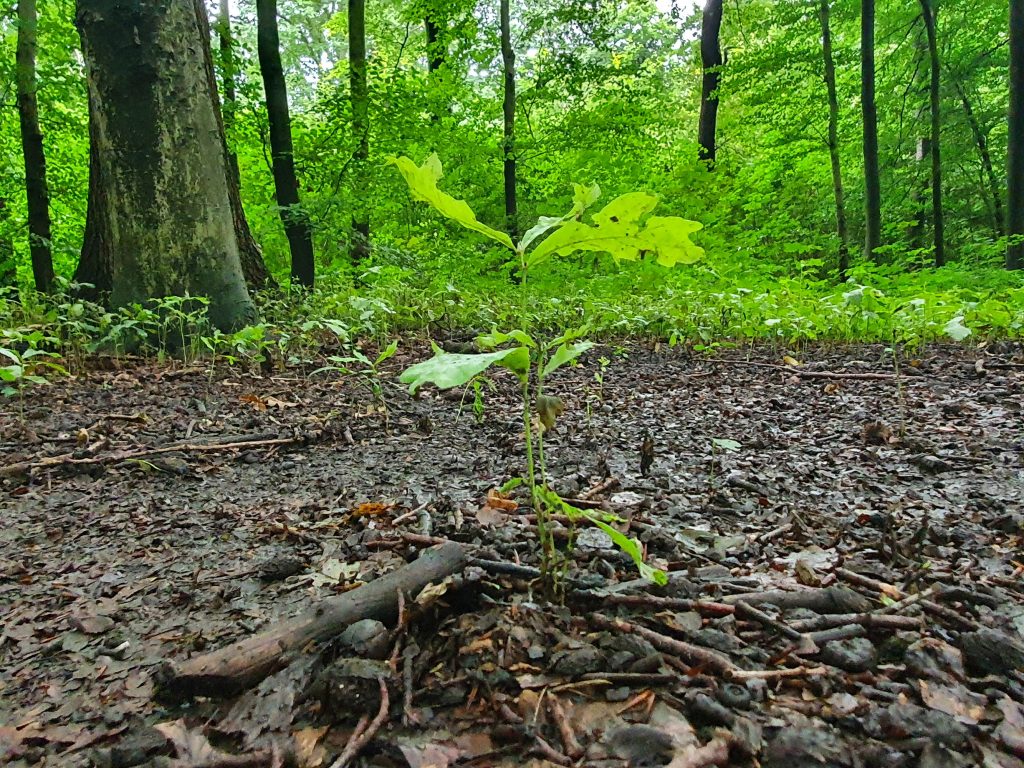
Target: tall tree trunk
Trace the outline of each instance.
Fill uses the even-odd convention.
[[[723,64],[720,38],[723,10],[723,0],[707,0],[703,11],[700,46],[703,72],[701,100],[698,133],[699,158],[707,163],[708,170],[712,168],[716,158],[717,115],[719,103],[717,92],[720,84],[720,69]]]
[[[875,69],[874,52],[875,0],[861,0],[861,91],[863,118],[863,145],[865,188],[865,258],[872,259],[876,258],[875,251],[881,244],[881,187],[880,182],[877,113],[875,98]]]
[[[351,254],[353,262],[362,261],[370,255],[370,228],[369,215],[363,198],[367,183],[367,162],[369,155],[369,99],[366,52],[365,13],[365,0],[348,0],[349,63],[350,67],[350,92],[352,111],[352,129],[356,142],[354,156],[354,176],[356,180],[355,211],[353,218],[353,242]]]
[[[1010,94],[1008,160],[1008,202],[1007,233],[1010,238],[1006,256],[1006,269],[1024,269],[1024,0],[1009,0],[1010,31]]]
[[[913,211],[913,215],[907,230],[907,238],[912,249],[923,250],[927,247],[926,239],[929,216],[929,204],[931,184],[930,162],[931,150],[931,133],[929,128],[921,128],[916,141],[916,150],[914,158],[920,178],[913,179],[910,195]],[[914,73],[910,87],[914,92],[915,96],[922,99],[916,113],[915,126],[922,126],[927,120],[929,84],[925,76],[929,70],[927,64],[929,57],[926,35],[916,35],[915,42]]]
[[[987,132],[982,126],[975,113],[968,94],[962,82],[958,80],[954,83],[979,154],[983,172],[987,181],[991,208],[993,215],[993,228],[997,237],[1002,237],[1005,232],[1005,217],[999,179],[995,172],[988,143]]]
[[[515,137],[515,123],[517,99],[516,92],[515,55],[511,39],[510,0],[500,0],[500,35],[503,70],[504,93],[503,98],[503,164],[506,229],[514,241],[518,239],[517,180]]]
[[[209,86],[212,79],[209,29],[203,0],[169,3],[135,2],[129,10],[121,0],[78,0],[76,22],[82,38],[89,92],[95,116],[92,134],[96,144],[97,179],[103,191],[89,202],[102,207],[92,220],[107,229],[97,234],[112,257],[112,302],[116,307],[166,296],[196,295],[208,296],[210,320],[218,327],[230,331],[256,319],[243,277],[230,205],[223,132],[218,106]]]
[[[920,0],[927,36],[930,67],[930,86],[929,91],[931,126],[930,146],[931,158],[932,215],[933,223],[934,251],[935,267],[942,267],[945,263],[944,220],[942,188],[941,147],[941,97],[940,62],[937,41],[937,15],[934,0]]]
[[[256,0],[258,57],[266,96],[276,200],[290,248],[292,279],[309,288],[314,284],[315,270],[313,244],[309,217],[301,207],[296,176],[286,84],[281,62],[276,0]]]
[[[837,233],[839,241],[838,260],[838,271],[840,279],[845,281],[849,264],[848,232],[838,139],[838,124],[839,116],[835,66],[832,51],[831,31],[829,18],[830,0],[821,0],[819,11],[822,35],[825,78],[828,94],[829,110],[828,141],[835,201]]]
[[[219,45],[222,57],[224,98],[224,109],[220,110],[225,144],[230,199],[243,272],[248,286],[252,289],[261,289],[276,285],[266,267],[262,252],[251,231],[242,204],[240,187],[241,181],[237,155],[227,143],[227,135],[234,122],[236,94],[235,74],[237,70],[228,0],[221,0],[219,8]],[[218,102],[216,81],[211,78],[210,88],[214,101]]]
[[[20,122],[26,185],[30,255],[35,286],[38,291],[49,291],[54,277],[51,247],[51,223],[49,211],[49,196],[43,140],[38,117],[36,64],[37,36],[37,9],[35,0],[19,0],[18,5],[18,27],[16,57],[17,101]]]

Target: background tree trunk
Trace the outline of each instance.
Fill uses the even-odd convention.
[[[10,216],[6,200],[0,197],[0,295],[6,289],[17,287],[17,267],[14,246],[10,230]]]
[[[348,0],[349,63],[350,67],[350,94],[352,106],[352,129],[356,142],[356,147],[353,155],[356,196],[356,205],[353,217],[353,242],[351,256],[354,262],[362,261],[370,255],[370,227],[368,211],[362,200],[366,186],[366,167],[369,154],[369,99],[367,73],[365,19],[365,0]]]
[[[931,168],[932,210],[935,266],[942,267],[946,261],[944,245],[944,220],[942,192],[941,143],[941,97],[940,62],[937,41],[937,18],[934,0],[920,0],[927,36],[930,70],[930,86],[929,91],[931,126],[930,146]]]
[[[720,69],[723,63],[720,38],[723,10],[723,0],[707,0],[703,11],[700,46],[703,72],[701,100],[698,134],[699,158],[707,163],[709,169],[713,167],[716,157],[717,116],[719,101],[717,92],[720,84]]]
[[[1008,160],[1008,202],[1007,233],[1011,240],[1008,245],[1005,266],[1009,269],[1024,269],[1024,0],[1009,0],[1010,29],[1010,94]]]
[[[185,293],[208,296],[211,322],[229,331],[256,318],[242,273],[230,202],[220,110],[210,90],[212,74],[209,33],[204,2],[136,3],[130,11],[118,0],[79,0],[76,21],[82,38],[89,92],[96,116],[92,133],[96,148],[97,180],[103,192],[89,201],[101,208],[93,213],[92,223],[103,228],[97,235],[110,251],[112,262],[112,303],[117,306]]]
[[[1005,232],[1005,216],[999,180],[995,172],[988,144],[987,130],[983,128],[975,113],[969,96],[962,82],[957,79],[954,83],[958,94],[978,152],[983,172],[987,181],[990,199],[989,203],[993,216],[993,228],[997,237],[1002,237]]]
[[[426,42],[428,73],[436,73],[445,63],[447,56],[447,47],[442,35],[441,25],[434,12],[429,10],[424,22]]]
[[[500,37],[503,68],[504,93],[503,98],[503,160],[504,194],[507,231],[514,241],[518,240],[517,177],[515,146],[516,89],[515,56],[511,39],[510,0],[500,0]]]
[[[875,5],[874,0],[861,0],[861,93],[863,117],[863,146],[865,186],[865,258],[876,259],[875,251],[881,244],[881,187],[880,182],[877,113],[875,98],[874,28]]]
[[[281,62],[276,0],[256,0],[258,56],[266,97],[276,198],[291,253],[291,273],[293,280],[307,287],[314,285],[315,269],[312,235],[308,216],[301,208],[296,177],[286,83]]]
[[[838,123],[839,115],[835,66],[832,51],[831,29],[829,20],[830,0],[821,0],[819,12],[822,34],[825,77],[828,94],[829,110],[828,141],[835,201],[837,233],[839,241],[838,258],[838,271],[840,279],[845,281],[849,264],[848,229],[845,206],[838,138]]]
[[[37,10],[35,0],[19,0],[18,5],[18,27],[16,57],[17,101],[20,122],[26,185],[30,255],[35,286],[38,291],[49,291],[54,277],[51,247],[51,223],[49,211],[49,196],[43,140],[38,117],[36,64],[37,36]]]

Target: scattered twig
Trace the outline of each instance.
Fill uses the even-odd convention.
[[[366,716],[363,716],[338,759],[332,764],[330,768],[345,768],[366,746],[373,738],[387,720],[390,703],[388,689],[386,683],[381,677],[378,681],[380,689],[380,706],[377,714],[369,724],[364,726]],[[364,725],[362,729],[358,725]]]
[[[596,496],[607,491],[618,487],[620,481],[618,477],[610,476],[591,488],[580,494],[580,499],[586,501],[593,499]]]
[[[671,638],[636,624],[619,619],[611,619],[599,613],[594,613],[589,616],[591,624],[601,628],[636,634],[664,652],[674,654],[691,666],[703,667],[728,677],[738,670],[728,658],[715,651]]]
[[[577,590],[569,594],[570,600],[578,600],[590,603],[599,602],[608,605],[638,608],[650,608],[675,611],[694,611],[706,616],[718,617],[732,615],[737,611],[735,606],[717,602],[709,601],[678,598],[667,598],[644,594],[636,595],[605,594],[599,591],[591,590]]]
[[[575,760],[579,759],[585,751],[577,739],[565,710],[557,696],[551,695],[547,697],[548,711],[558,730],[566,755]]]
[[[844,568],[836,568],[835,572],[838,577],[849,583],[875,591],[876,593],[889,595],[901,601],[907,597],[898,587],[849,570]],[[959,627],[974,632],[983,626],[979,623],[933,601],[919,598],[917,601],[923,609],[934,616]]]

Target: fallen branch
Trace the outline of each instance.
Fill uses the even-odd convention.
[[[822,589],[775,590],[753,593],[743,593],[725,596],[721,602],[728,604],[743,602],[751,606],[770,604],[783,609],[806,608],[822,614],[857,613],[869,611],[870,604],[864,597],[852,590],[839,586],[834,586]]]
[[[292,661],[307,645],[331,638],[355,621],[368,618],[393,623],[398,613],[397,593],[415,595],[430,583],[439,581],[461,570],[469,560],[465,547],[455,542],[448,543],[426,552],[414,562],[349,592],[323,601],[300,616],[281,622],[264,632],[237,642],[216,651],[175,664],[168,662],[160,675],[158,692],[161,697],[175,699],[201,695],[219,697],[231,696],[255,684]]]
[[[225,450],[303,444],[307,438],[301,437],[263,439],[240,442],[227,440],[217,443],[182,443],[156,448],[116,452],[102,456],[76,458],[75,454],[68,454],[12,464],[0,468],[0,476],[9,477],[27,475],[37,470],[58,468],[68,466],[94,466],[150,457],[173,452],[211,452]]]
[[[849,373],[822,371],[814,371],[802,370],[794,366],[786,366],[752,361],[732,360],[723,360],[719,359],[712,362],[716,364],[737,365],[763,368],[787,373],[805,378],[815,378],[822,379],[880,381],[902,379],[905,384],[908,380],[913,381],[916,377],[901,376],[887,373]]]
[[[901,601],[906,600],[910,603],[910,599],[898,587],[849,570],[844,568],[836,568],[835,573],[838,577],[849,583],[869,589],[895,598]],[[913,602],[920,605],[927,612],[938,618],[964,629],[971,631],[976,631],[982,628],[981,624],[933,601],[917,597]]]

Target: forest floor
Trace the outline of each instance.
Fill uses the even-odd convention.
[[[389,361],[382,382],[388,418],[355,378],[294,370],[262,374],[177,364],[123,363],[39,388],[3,404],[0,425],[0,761],[18,765],[271,766],[334,766],[360,716],[373,735],[353,764],[420,767],[521,765],[656,766],[1020,766],[1024,757],[1024,410],[1024,350],[1008,343],[982,350],[932,345],[897,368],[883,347],[813,347],[800,352],[802,367],[786,367],[778,349],[728,350],[711,357],[634,345],[591,352],[580,367],[558,371],[550,385],[567,409],[546,442],[547,470],[558,492],[617,513],[646,545],[648,561],[669,571],[668,587],[650,586],[598,528],[583,528],[574,542],[565,608],[542,600],[530,575],[540,559],[536,530],[526,513],[487,494],[523,472],[522,423],[514,383],[499,373],[478,421],[471,400],[429,389],[414,399],[396,381],[408,352]],[[410,561],[433,540],[463,541],[473,559],[426,608],[405,607],[406,628],[385,638],[399,663],[385,707],[374,679],[365,709],[323,687],[281,695],[297,678],[277,677],[263,705],[242,699],[169,703],[153,697],[157,670],[239,640]],[[654,465],[642,475],[639,450],[646,429],[654,440]],[[594,378],[600,355],[610,358],[602,388]],[[291,758],[276,748],[290,735]]]

